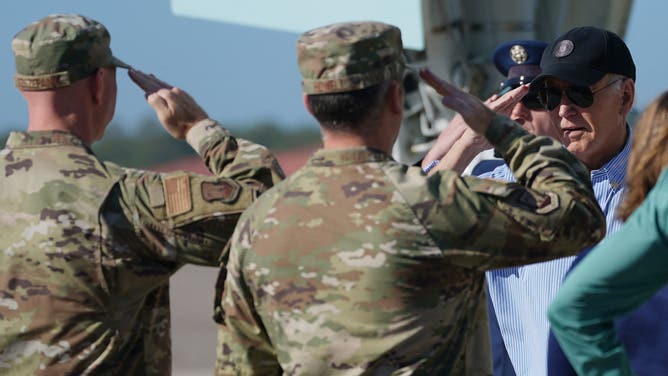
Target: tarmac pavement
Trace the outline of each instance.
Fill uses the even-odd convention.
[[[212,318],[213,312],[214,287],[218,272],[218,268],[187,265],[179,270],[170,280],[170,287],[172,318],[172,340],[173,376],[191,376],[214,375],[217,327]]]

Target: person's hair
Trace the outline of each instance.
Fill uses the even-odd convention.
[[[641,203],[655,184],[661,172],[668,164],[668,114],[668,90],[653,101],[645,110],[638,121],[634,131],[631,151],[626,174],[627,188],[624,200],[620,205],[617,214],[622,220],[626,220]]]
[[[388,80],[378,84],[362,89],[353,91],[338,93],[315,94],[307,96],[308,105],[312,114],[323,127],[332,130],[355,131],[367,120],[379,114],[384,104],[384,99],[393,80]]]
[[[620,91],[623,87],[624,80],[630,78],[620,74],[610,73],[606,75],[607,80],[606,83],[616,81],[613,85],[612,83],[611,89]]]

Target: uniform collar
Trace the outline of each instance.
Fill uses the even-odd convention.
[[[309,160],[307,165],[314,166],[340,166],[374,162],[378,162],[392,160],[390,156],[380,150],[368,147],[362,147],[358,148],[338,149],[331,150],[319,149]]]
[[[35,146],[57,146],[61,145],[76,146],[85,146],[84,142],[76,135],[70,132],[57,130],[51,131],[41,131],[19,132],[11,132],[7,140],[6,144],[8,148],[21,148]]]
[[[591,177],[592,183],[599,181],[607,180],[611,187],[615,190],[623,186],[624,183],[631,146],[630,130],[627,125],[627,134],[629,135],[622,150],[600,168],[596,170],[591,170]]]

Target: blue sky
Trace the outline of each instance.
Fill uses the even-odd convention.
[[[395,1],[391,7],[386,6],[389,0],[336,0],[336,7],[322,1],[306,0],[283,0],[279,1],[263,0],[171,0],[172,9],[175,14],[213,20],[231,22],[247,26],[262,27],[293,32],[298,34],[306,30],[344,20],[360,20],[369,19],[378,20],[398,26],[402,31],[402,41],[407,48],[421,49],[423,45],[421,13],[421,0],[407,0]],[[299,14],[308,16],[296,17],[291,15],[295,14],[296,9]],[[323,11],[323,4],[327,4],[326,11]]]
[[[4,4],[0,13],[0,102],[2,106],[0,121],[0,132],[24,128],[27,121],[26,108],[22,97],[13,85],[14,63],[11,47],[12,37],[27,24],[51,13],[80,13],[102,22],[110,30],[112,51],[121,59],[139,69],[152,73],[192,94],[211,116],[227,124],[239,125],[264,120],[272,120],[282,124],[298,126],[314,123],[302,107],[299,77],[294,55],[297,34],[271,31],[230,24],[176,16],[171,13],[169,0],[124,0],[102,1],[80,0],[31,0]],[[154,116],[144,99],[143,94],[119,69],[118,82],[118,102],[113,123],[129,129],[145,116]]]
[[[27,118],[25,105],[12,80],[14,69],[10,45],[13,35],[27,24],[50,13],[73,12],[89,16],[105,24],[112,33],[112,50],[118,57],[140,69],[154,73],[165,80],[188,91],[198,100],[211,116],[227,124],[236,126],[267,120],[289,126],[315,124],[303,109],[294,49],[297,33],[262,29],[242,25],[174,15],[169,0],[132,1],[128,0],[101,1],[81,0],[32,0],[2,4],[0,15],[0,100],[1,106],[0,133],[25,127]],[[668,50],[656,42],[662,40],[665,15],[668,11],[668,2],[661,0],[635,0],[625,38],[634,57],[638,69],[636,106],[641,109],[668,86],[668,73],[665,67]],[[122,73],[119,77],[119,96],[114,123],[129,130],[144,117],[153,116],[140,91]],[[279,19],[299,30],[324,23],[319,19],[305,16],[307,9],[295,8],[295,0],[269,1],[281,5],[271,12]],[[255,0],[172,0],[175,9],[182,13],[188,13],[183,4],[195,6],[200,2],[226,2],[234,4],[236,10],[254,5]],[[406,5],[395,14],[383,15],[383,20],[399,24],[405,20],[415,19],[415,0],[400,0]],[[374,18],[387,0],[340,0],[358,4],[360,15],[371,14],[367,18]],[[312,0],[308,3],[320,11],[311,14],[326,13],[321,8],[332,3]],[[344,3],[336,6],[345,9]],[[414,38],[407,34],[404,39]]]

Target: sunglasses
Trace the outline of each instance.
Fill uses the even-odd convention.
[[[589,87],[579,86],[571,86],[564,88],[550,87],[546,85],[536,90],[530,90],[522,99],[522,103],[528,108],[532,110],[546,110],[553,111],[561,102],[563,93],[573,104],[581,108],[585,108],[590,107],[593,103],[595,94],[624,79],[625,78],[619,78],[609,82],[609,83],[593,92]]]
[[[545,108],[539,98],[538,93],[537,91],[532,91],[530,90],[521,100],[522,104],[527,108],[531,110],[545,110]]]

